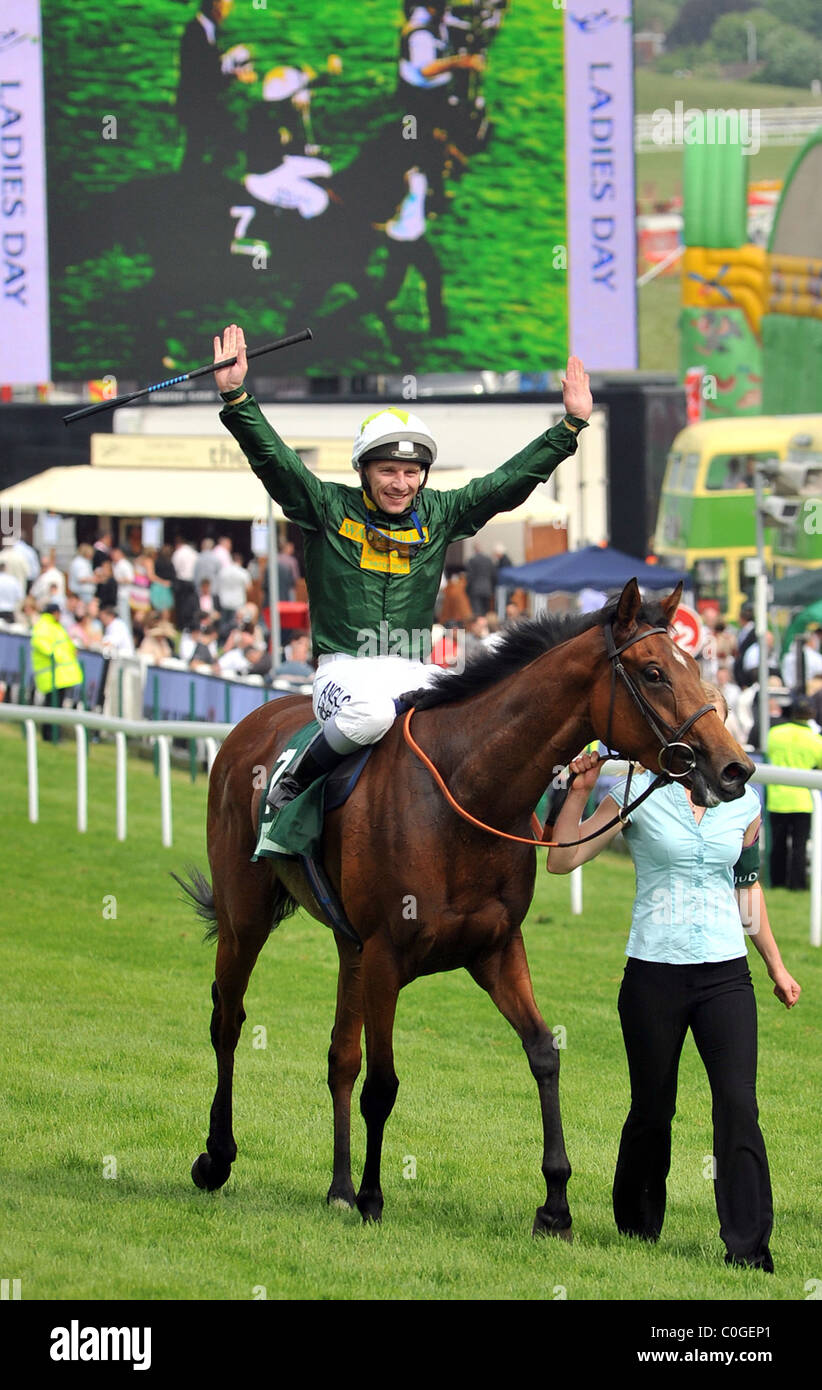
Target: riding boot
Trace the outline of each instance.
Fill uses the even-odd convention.
[[[334,770],[347,754],[338,752],[332,748],[326,739],[321,729],[279,780],[273,784],[268,794],[267,803],[276,812],[306,789],[321,776]]]

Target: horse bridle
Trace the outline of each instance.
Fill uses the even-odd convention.
[[[662,746],[658,755],[659,774],[649,788],[632,805],[628,805],[631,780],[633,775],[633,762],[629,767],[622,810],[619,819],[624,819],[654,790],[668,780],[679,780],[689,775],[696,767],[696,756],[692,747],[683,741],[683,736],[700,717],[716,708],[706,703],[675,729],[662,718],[644,696],[620,659],[621,654],[629,647],[651,635],[661,634],[670,637],[669,629],[660,625],[635,634],[617,647],[613,636],[613,624],[609,623],[604,630],[606,649],[611,667],[611,688],[607,732],[605,743],[609,757],[619,756],[611,747],[611,739],[617,680],[618,675],[634,703]],[[689,764],[681,771],[673,771],[670,765],[672,756],[682,756],[683,750]]]

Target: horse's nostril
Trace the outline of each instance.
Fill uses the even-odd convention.
[[[721,774],[722,783],[727,786],[737,786],[742,784],[746,779],[745,769],[737,762],[733,762],[726,765]]]

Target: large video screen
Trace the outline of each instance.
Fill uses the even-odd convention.
[[[0,235],[5,332],[0,337],[0,386],[117,377],[121,382],[157,380],[206,360],[214,332],[236,319],[254,345],[309,326],[316,337],[310,348],[265,360],[268,371],[325,376],[554,370],[574,350],[592,371],[636,366],[636,256],[634,215],[631,0],[594,11],[581,0],[481,0],[451,5],[355,0],[136,0],[0,0]]]
[[[172,0],[42,1],[50,275],[51,369],[55,381],[105,376],[153,380],[209,359],[212,336],[228,321],[242,322],[249,342],[265,341],[308,326],[315,336],[310,348],[266,359],[266,371],[430,373],[483,369],[537,371],[559,365],[568,349],[562,8],[542,0],[484,0],[446,7],[381,0],[206,0],[204,6]]]

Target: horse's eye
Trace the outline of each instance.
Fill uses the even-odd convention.
[[[643,673],[645,679],[650,683],[659,683],[663,678],[662,674],[659,668],[654,666],[649,666]]]

